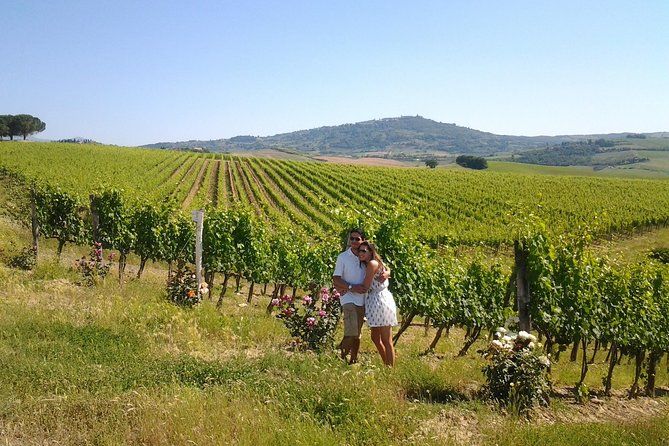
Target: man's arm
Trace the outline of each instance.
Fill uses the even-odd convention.
[[[333,280],[334,288],[342,295],[343,295],[349,291],[349,285],[346,281],[345,282],[341,276],[333,276]]]

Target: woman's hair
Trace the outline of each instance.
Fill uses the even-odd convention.
[[[372,255],[372,259],[373,259],[379,262],[380,266],[384,269],[385,269],[385,265],[382,260],[377,251],[376,246],[371,242],[366,240],[361,242],[358,249],[362,248],[364,246],[368,248]],[[361,264],[365,264],[366,266],[366,262],[360,261]]]

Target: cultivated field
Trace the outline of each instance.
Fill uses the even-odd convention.
[[[557,233],[581,225],[591,226],[596,219],[600,233],[619,232],[666,224],[669,220],[669,182],[658,180],[607,179],[548,175],[496,173],[509,164],[493,163],[490,172],[479,172],[460,169],[390,168],[224,156],[75,144],[26,143],[0,145],[0,165],[27,178],[56,185],[86,200],[92,191],[111,186],[123,189],[130,199],[145,199],[155,202],[172,199],[184,209],[202,208],[206,206],[223,207],[239,204],[251,207],[270,224],[285,223],[309,234],[330,233],[336,225],[334,212],[340,209],[364,210],[380,219],[400,208],[405,209],[416,217],[414,224],[416,236],[432,243],[479,244],[499,245],[512,239],[511,229],[518,216],[532,212],[547,220]],[[561,168],[527,168],[513,164],[513,172],[555,171]]]

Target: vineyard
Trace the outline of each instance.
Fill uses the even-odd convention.
[[[266,324],[278,296],[285,302],[299,301],[302,294],[316,296],[321,287],[330,285],[333,267],[347,229],[360,226],[374,240],[392,272],[391,288],[403,321],[394,338],[399,347],[412,338],[408,329],[418,321],[433,330],[418,357],[438,350],[451,330],[463,333],[453,357],[467,357],[501,326],[515,324],[513,316],[524,311],[541,343],[538,348],[550,359],[553,374],[580,358],[577,372],[570,376],[573,393],[581,403],[590,397],[592,381],[601,383],[599,395],[655,396],[658,387],[664,394],[668,369],[661,366],[669,348],[669,270],[666,264],[649,258],[628,266],[596,254],[589,245],[595,237],[612,232],[667,225],[669,221],[669,182],[658,180],[622,180],[519,175],[461,171],[359,167],[313,162],[294,162],[204,154],[56,144],[2,144],[2,174],[13,183],[12,195],[23,195],[17,215],[32,232],[35,254],[44,239],[55,239],[58,258],[66,245],[95,245],[95,249],[116,251],[119,287],[142,281],[126,281],[126,265],[131,255],[138,257],[138,280],[150,261],[164,262],[169,274],[193,262],[195,228],[187,210],[204,207],[203,266],[209,294],[192,305],[219,310],[232,298],[230,290],[245,291],[234,323],[244,321],[246,306],[260,306],[263,316],[252,316]],[[515,262],[498,263],[475,252],[471,258],[457,255],[458,244],[515,247]],[[178,378],[216,382],[215,369],[193,372],[173,365]],[[515,297],[523,286],[531,291],[531,300],[525,303]],[[213,334],[222,330],[216,316],[207,315]],[[326,323],[313,317],[310,324]]]
[[[382,218],[400,207],[412,215],[413,235],[432,244],[486,244],[495,246],[511,242],[510,228],[518,215],[530,210],[549,222],[552,230],[558,234],[570,228],[586,225],[601,234],[632,231],[639,228],[667,225],[669,221],[669,184],[662,180],[633,180],[521,175],[444,169],[365,167],[317,162],[302,162],[236,157],[228,155],[133,149],[92,145],[28,143],[0,146],[0,166],[29,180],[35,179],[54,185],[86,202],[91,192],[107,187],[121,189],[128,200],[145,200],[154,203],[170,200],[184,210],[210,206],[226,208],[240,204],[249,207],[270,227],[287,226],[309,235],[332,234],[338,212],[351,210]]]

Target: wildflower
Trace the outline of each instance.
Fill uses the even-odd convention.
[[[310,317],[306,319],[306,324],[308,328],[312,328],[314,327],[316,323],[316,319],[314,317]]]
[[[294,313],[294,309],[291,307],[284,309],[282,313],[283,314],[286,316],[292,316]]]
[[[275,298],[273,300],[272,298],[271,305],[274,306],[279,306],[281,301],[279,300],[281,299]]]
[[[308,305],[311,304],[313,299],[309,296],[304,296],[303,301],[304,305]]]
[[[326,316],[327,313],[323,310],[319,310],[318,315],[318,316],[322,318]]]
[[[332,294],[332,299],[333,297],[336,301],[337,300],[341,297],[340,293],[336,290],[334,290],[334,292]]]
[[[192,290],[188,290],[187,295],[188,298],[193,298],[195,296],[195,292]]]
[[[535,344],[534,342],[530,342],[527,347],[530,349],[534,349],[535,348]]]
[[[499,327],[496,329],[496,333],[503,335],[507,333],[507,329],[503,327]]]
[[[504,344],[498,340],[493,340],[491,343],[491,345],[499,349],[500,349],[504,348]]]
[[[530,334],[525,331],[520,331],[517,336],[519,339],[524,341],[530,339]]]
[[[540,363],[546,367],[549,367],[550,365],[550,361],[547,356],[543,355],[538,358],[538,359]]]

